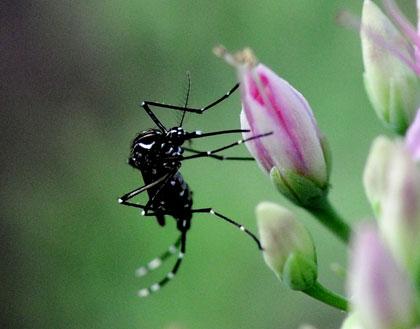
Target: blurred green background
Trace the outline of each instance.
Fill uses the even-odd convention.
[[[136,328],[153,329],[296,328],[303,323],[311,323],[320,329],[339,328],[343,314],[284,287],[267,268],[252,242],[232,227],[204,214],[195,216],[188,240],[188,254],[177,278],[161,292],[147,299],[136,298],[137,290],[161,278],[173,262],[142,280],[134,276],[135,269],[167,248],[177,235],[173,220],[163,229],[153,220],[141,218],[136,210],[120,206],[116,201],[119,196],[142,183],[139,174],[126,164],[130,142],[136,133],[153,125],[139,106],[141,100],[155,100],[182,105],[185,97],[186,71],[190,71],[192,78],[191,105],[202,106],[222,95],[235,83],[235,72],[212,54],[212,46],[221,43],[233,51],[248,46],[252,47],[260,60],[300,90],[312,106],[322,131],[329,137],[334,159],[331,198],[348,221],[356,222],[369,216],[369,207],[363,194],[361,174],[372,137],[383,131],[368,102],[362,84],[362,67],[358,34],[336,26],[335,17],[339,10],[348,9],[359,15],[362,1],[314,1],[310,0],[234,1],[171,0],[159,1],[128,0],[40,1],[6,1],[1,4],[1,98],[1,190],[2,318],[4,328]],[[275,192],[268,179],[254,163],[225,162],[203,159],[184,163],[181,171],[193,190],[197,208],[210,206],[255,230],[254,207],[261,200],[276,201],[293,209],[312,232],[318,248],[320,281],[330,288],[343,292],[343,280],[330,271],[330,263],[346,264],[346,250],[336,239],[304,212],[294,207]],[[188,115],[184,128],[208,131],[239,128],[240,96],[234,96],[204,116]],[[202,149],[223,145],[238,137],[225,137],[196,141],[195,146]],[[168,126],[177,124],[177,114],[163,110],[156,113]],[[242,146],[228,154],[247,155],[246,148]]]

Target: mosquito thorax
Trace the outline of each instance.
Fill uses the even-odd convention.
[[[157,129],[150,129],[140,132],[135,138],[132,143],[131,152],[129,159],[129,164],[145,173],[150,172],[159,174],[157,173],[165,172],[166,169],[176,167],[183,152],[181,145],[185,142],[185,131],[180,127],[175,127],[164,133]]]

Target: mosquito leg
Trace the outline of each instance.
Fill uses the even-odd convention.
[[[171,175],[172,173],[172,171],[164,175],[155,181],[142,187],[136,189],[125,194],[118,199],[118,202],[122,204],[126,203],[124,202],[143,192],[159,184],[167,179],[167,177]]]
[[[146,112],[152,120],[159,128],[162,132],[166,132],[167,130],[165,127],[152,111],[149,107],[148,105],[152,103],[148,101],[143,101],[141,104],[141,106]]]
[[[122,205],[128,206],[140,209],[142,209],[141,213],[140,211],[141,216],[156,216],[156,214],[155,212],[151,212],[149,208],[147,212],[146,211],[146,205],[142,205],[126,201],[121,202]]]
[[[174,169],[166,175],[166,177],[162,182],[152,197],[150,197],[144,209],[146,214],[148,213],[148,211],[152,205],[153,203],[153,202],[162,190],[170,180],[171,180],[178,170],[178,168],[176,168]]]
[[[250,130],[238,129],[232,129],[230,130],[226,130],[211,132],[207,133],[203,133],[203,132],[198,130],[190,133],[187,133],[186,136],[185,140],[189,140],[198,138],[202,138],[212,136],[227,134],[236,133],[246,133],[250,132]]]
[[[194,209],[193,208],[192,213],[207,213],[215,216],[222,219],[227,222],[237,227],[242,231],[252,238],[256,243],[259,249],[263,251],[263,249],[259,240],[256,236],[242,225],[227,217],[215,211],[214,209],[210,208],[202,208],[200,209]]]
[[[230,144],[213,150],[201,152],[194,155],[184,157],[181,159],[182,161],[195,158],[205,157],[209,157],[215,153],[231,148],[246,142],[259,138],[267,136],[272,134],[272,131],[268,133],[262,134],[249,137],[249,138],[242,139]]]
[[[153,106],[175,110],[193,113],[200,114],[204,113],[207,110],[213,107],[227,98],[239,87],[239,83],[238,83],[221,97],[215,101],[206,106],[202,108],[193,108],[173,105],[150,101],[144,101],[141,105],[146,111],[152,119],[158,126],[160,129],[164,128],[163,126],[157,118],[152,112],[148,106],[150,105]],[[167,130],[162,130],[165,131]]]
[[[225,156],[214,154],[209,155],[209,157],[220,160],[244,160],[253,161],[256,160],[252,157],[235,157]],[[183,149],[189,152],[199,154],[204,152],[202,151],[201,151],[189,148],[183,147]]]
[[[181,235],[175,242],[174,244],[173,244],[161,255],[148,262],[147,265],[139,267],[136,271],[136,276],[137,276],[141,277],[158,268],[164,263],[164,261],[172,255],[176,253],[181,242]]]
[[[153,284],[147,288],[140,289],[138,292],[138,296],[141,297],[146,297],[150,295],[150,294],[158,291],[173,279],[176,275],[181,265],[185,255],[186,251],[186,235],[187,231],[183,231],[181,234],[181,238],[180,247],[177,260],[173,267],[171,271],[167,273],[165,277],[157,283]]]
[[[219,103],[226,99],[238,89],[239,85],[239,83],[238,83],[236,84],[235,84],[233,88],[232,88],[224,95],[215,101],[201,109],[201,113],[202,113],[218,104]]]

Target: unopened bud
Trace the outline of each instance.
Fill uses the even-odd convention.
[[[385,124],[398,133],[403,134],[406,130],[413,119],[416,109],[417,111],[419,86],[416,74],[399,57],[407,58],[407,61],[414,62],[413,54],[410,51],[411,46],[386,16],[382,12],[376,4],[370,0],[365,0],[363,7],[361,27],[361,32],[363,60],[365,69],[364,76],[365,87],[370,100],[378,116]]]
[[[348,280],[348,293],[352,300],[352,310],[360,317],[360,321],[365,329],[412,329],[415,322],[415,307],[414,290],[409,278],[389,252],[375,228],[368,226],[361,227],[355,236],[352,247],[351,262]]]
[[[383,203],[383,199],[386,192],[388,182],[389,170],[389,164],[396,151],[396,147],[395,143],[386,137],[382,136],[378,136],[372,144],[364,171],[363,180],[365,191],[368,198],[377,217],[381,214]]]
[[[276,204],[268,202],[261,202],[256,209],[257,222],[262,245],[264,249],[263,255],[266,263],[273,270],[275,274],[291,288],[295,290],[304,290],[311,287],[316,281],[317,277],[317,265],[315,249],[312,238],[306,228],[295,217],[290,211]]]
[[[330,169],[330,156],[327,143],[317,124],[311,108],[304,96],[290,84],[266,66],[258,62],[250,49],[245,49],[233,55],[227,53],[224,48],[218,47],[215,52],[236,68],[241,86],[242,111],[240,116],[241,128],[250,131],[244,134],[244,138],[272,132],[271,135],[250,141],[246,145],[253,156],[263,170],[271,175],[272,180],[281,193],[300,206],[309,207],[320,198],[324,198],[328,190]]]

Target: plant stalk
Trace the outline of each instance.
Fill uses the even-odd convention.
[[[323,286],[317,281],[314,285],[307,289],[302,291],[304,293],[319,301],[343,311],[348,311],[348,303],[347,299],[331,291]]]

